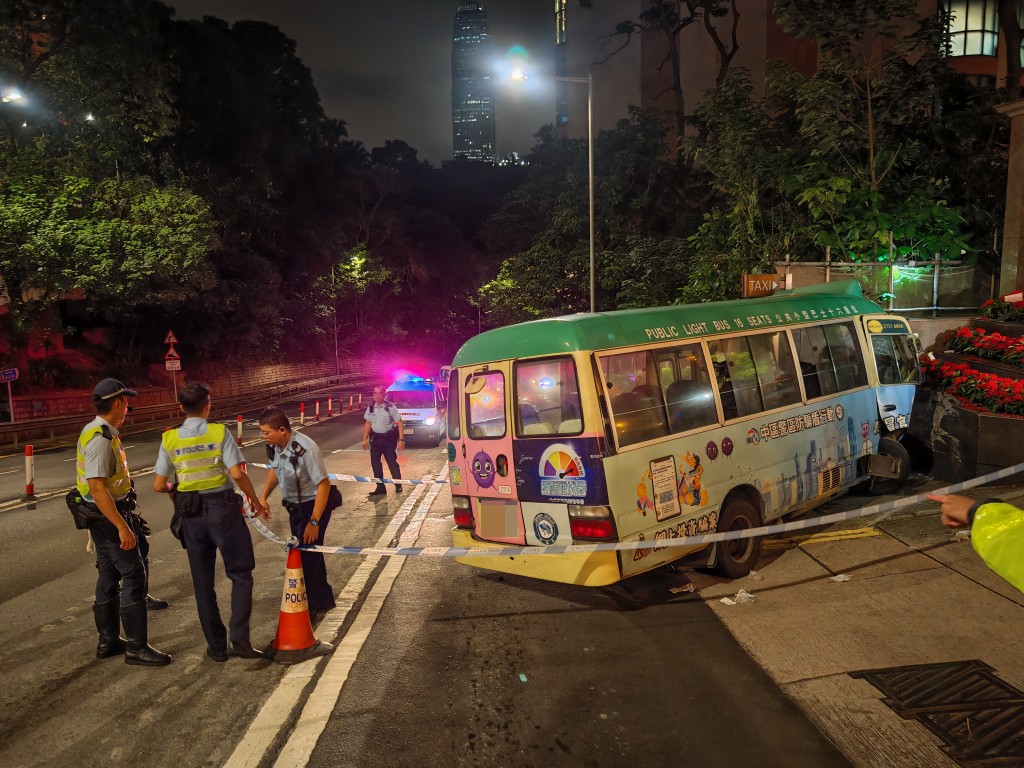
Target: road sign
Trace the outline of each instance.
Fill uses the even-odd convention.
[[[8,382],[16,380],[19,378],[19,368],[13,368],[0,371],[0,382]]]
[[[169,361],[174,360],[180,361],[180,355],[172,345],[168,350],[165,355],[165,360]]]
[[[780,288],[776,274],[743,274],[742,295],[745,298],[767,296],[772,294]]]
[[[166,359],[165,362],[165,367],[167,371],[181,371],[181,359]]]
[[[165,344],[173,345],[179,343],[172,330],[169,330],[163,342]]]

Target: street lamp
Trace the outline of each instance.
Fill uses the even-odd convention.
[[[589,72],[586,77],[550,76],[553,81],[583,84],[587,85],[587,129],[588,165],[589,221],[589,261],[590,313],[595,313],[595,210],[594,185],[594,154],[592,104],[592,78]],[[528,79],[526,74],[522,70],[518,69],[511,73],[511,79],[524,81]]]

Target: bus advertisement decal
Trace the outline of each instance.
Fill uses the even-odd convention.
[[[593,437],[547,444],[536,440],[516,442],[514,451],[518,470],[516,476],[519,498],[563,502],[569,504],[588,504],[588,499],[601,498],[605,492],[598,442]]]
[[[649,474],[653,484],[654,507],[657,520],[661,522],[680,513],[677,478],[675,461],[674,456],[671,455],[650,461],[650,470]],[[646,492],[646,482],[643,488]]]
[[[694,536],[705,533],[710,533],[716,530],[718,522],[718,514],[716,510],[681,522],[669,528],[656,531],[653,537],[655,542]],[[638,561],[646,557],[652,552],[654,548],[639,548],[634,551],[633,561]],[[639,533],[637,541],[645,541],[646,539],[643,533]]]
[[[522,502],[522,507],[527,545],[534,546],[569,545],[573,543],[571,535],[570,522],[567,505],[559,504],[532,502]]]

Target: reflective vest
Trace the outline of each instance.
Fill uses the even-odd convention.
[[[111,436],[110,445],[114,453],[116,469],[114,475],[104,480],[110,494],[116,502],[122,499],[131,491],[131,480],[126,455],[122,447],[119,436]],[[85,475],[85,462],[84,449],[92,439],[99,437],[104,440],[108,438],[102,436],[104,426],[100,425],[83,430],[78,441],[76,453],[76,487],[80,495],[85,499],[92,500],[89,490],[88,479]]]
[[[162,444],[174,467],[177,478],[176,490],[184,492],[215,490],[229,483],[229,476],[223,463],[222,448],[227,428],[221,423],[208,423],[206,433],[200,436],[188,437],[181,437],[177,428],[163,433]]]
[[[989,502],[978,507],[971,528],[971,542],[973,547],[991,569],[1024,593],[1024,510],[1010,504],[999,502]]]

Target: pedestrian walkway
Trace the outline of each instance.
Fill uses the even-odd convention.
[[[937,503],[923,502],[882,520],[864,519],[829,528],[814,536],[766,542],[757,571],[742,579],[726,582],[700,572],[692,577],[701,594],[742,646],[856,766],[907,768],[980,765],[1024,765],[1024,595],[993,573],[975,553],[968,538],[941,526]],[[998,497],[1024,506],[1024,488],[986,487],[968,493],[975,498]],[[850,497],[835,504],[854,505],[859,497]],[[942,485],[931,480],[914,492]]]

